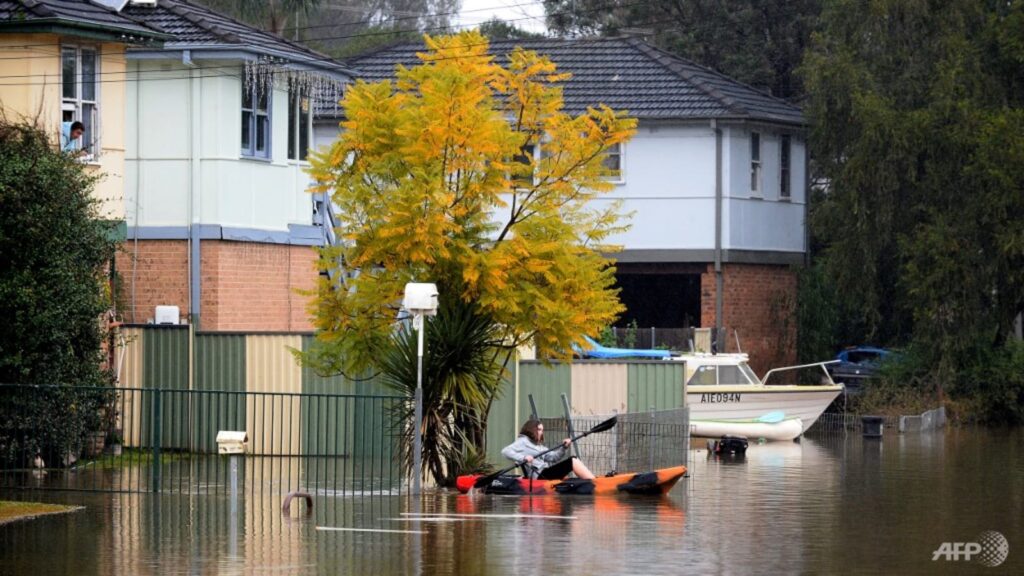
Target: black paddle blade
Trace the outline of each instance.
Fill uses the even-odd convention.
[[[598,433],[603,432],[609,430],[617,425],[617,416],[613,416],[613,417],[594,426],[588,433]]]

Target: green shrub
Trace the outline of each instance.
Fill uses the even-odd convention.
[[[100,319],[108,307],[105,270],[116,248],[110,237],[110,224],[99,218],[97,201],[90,195],[97,178],[86,173],[83,164],[59,150],[42,129],[29,123],[15,123],[0,119],[0,270],[0,384],[104,386],[112,381],[102,367],[102,345],[104,334]],[[41,392],[22,387],[4,389],[0,397],[0,459],[24,459],[36,451],[59,454],[80,444],[82,435],[98,428],[104,391],[72,390]]]

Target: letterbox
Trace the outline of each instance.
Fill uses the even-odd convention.
[[[218,454],[241,454],[245,453],[248,439],[246,431],[219,431],[216,437],[216,441],[218,445]]]

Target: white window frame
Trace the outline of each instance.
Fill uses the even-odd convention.
[[[759,198],[763,196],[762,172],[761,151],[761,134],[753,130],[750,134],[750,145],[749,149],[750,157],[750,191],[752,196]]]
[[[272,160],[273,96],[273,87],[271,82],[264,87],[266,96],[265,111],[261,113],[258,107],[259,99],[256,85],[250,86],[244,79],[241,83],[241,95],[243,99],[240,108],[242,124],[239,135],[240,153],[243,158],[263,160]],[[258,130],[262,117],[266,125],[266,137],[265,150],[261,151],[257,149]],[[242,135],[246,128],[248,123],[249,133],[249,143],[247,147],[242,146]],[[249,119],[245,121],[244,114],[249,111]],[[246,91],[250,91],[246,100]],[[251,107],[246,107],[247,103]]]
[[[288,141],[287,160],[308,163],[308,153],[312,146],[313,135],[312,130],[312,98],[308,95],[304,95],[301,90],[297,90],[293,87],[289,87],[288,108]],[[292,125],[293,117],[297,123],[303,116],[301,109],[304,100],[306,105],[305,120],[303,128],[305,132],[307,145],[304,149],[301,145],[302,141],[300,129],[292,133]]]
[[[787,201],[791,200],[792,196],[792,140],[791,136],[787,134],[783,134],[780,138],[779,154],[780,162],[780,200]]]
[[[65,116],[69,114],[71,123],[77,121],[82,122],[87,128],[81,139],[80,149],[84,151],[77,156],[80,160],[89,162],[98,160],[101,151],[100,88],[100,77],[101,54],[99,46],[86,44],[81,45],[60,43],[59,59],[61,84],[60,90],[61,100],[61,149],[65,148],[63,125],[69,121]],[[82,52],[92,52],[94,60],[93,81],[93,99],[86,99],[83,92],[85,85],[82,70]],[[75,56],[75,82],[74,95],[65,96],[64,67],[64,57],[68,51],[73,51]]]
[[[608,166],[606,162],[611,157],[617,156],[619,165],[617,176],[612,176],[607,178],[607,181],[617,184],[625,184],[625,142],[621,142],[616,144],[615,144],[606,151],[606,156],[602,161],[607,168]],[[613,147],[617,150],[612,153]]]

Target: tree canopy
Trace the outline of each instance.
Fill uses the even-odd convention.
[[[565,113],[558,83],[566,79],[547,58],[518,48],[508,55],[505,65],[488,53],[488,41],[476,31],[451,36],[427,37],[420,66],[398,68],[395,81],[357,82],[345,95],[343,133],[330,149],[314,157],[311,168],[319,191],[328,191],[339,210],[339,245],[324,249],[324,268],[340,266],[344,273],[322,280],[314,308],[315,323],[326,358],[342,359],[351,370],[373,364],[374,354],[385,347],[393,328],[406,282],[436,282],[442,295],[469,302],[499,328],[500,341],[510,348],[532,340],[542,357],[565,356],[587,334],[595,334],[621,311],[614,285],[614,269],[601,253],[615,248],[604,244],[610,234],[620,229],[618,205],[600,197],[612,188],[604,161],[607,149],[632,137],[636,121],[608,107],[593,108],[576,118]]]
[[[96,178],[86,174],[82,163],[58,151],[40,128],[27,124],[15,124],[0,120],[0,238],[0,323],[0,383],[65,384],[95,385],[108,382],[100,370],[102,336],[99,319],[111,302],[105,293],[105,267],[114,253],[114,244],[109,238],[109,225],[98,218],[97,201],[90,195]]]
[[[1024,6],[1020,3],[989,3],[964,0],[942,3],[883,0],[869,3],[845,1],[831,3],[823,13],[823,26],[805,63],[812,148],[827,187],[812,210],[810,225],[823,250],[824,266],[845,306],[843,321],[847,337],[885,343],[910,343],[927,350],[928,370],[948,384],[978,362],[983,352],[1002,348],[1024,303],[1024,68]],[[1024,391],[1017,391],[1016,406],[1024,405]]]

